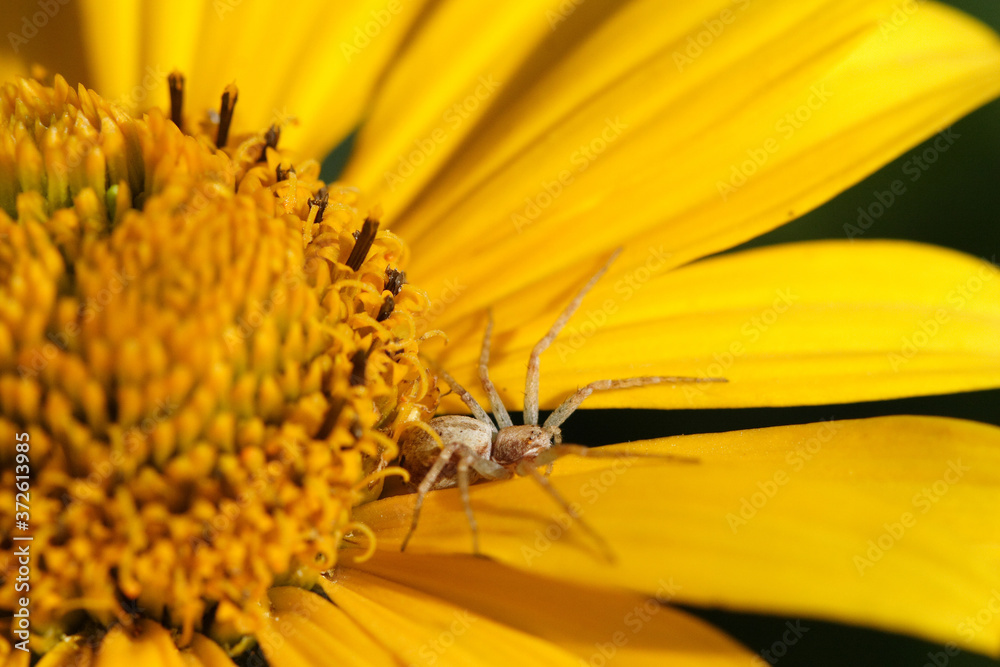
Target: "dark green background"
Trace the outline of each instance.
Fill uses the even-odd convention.
[[[865,239],[884,238],[916,240],[960,250],[996,262],[1000,261],[1000,129],[1000,102],[994,102],[953,125],[959,138],[916,183],[907,182],[907,190],[864,235]],[[594,445],[699,432],[718,432],[775,425],[898,414],[938,415],[964,418],[1000,425],[1000,390],[953,395],[845,405],[777,409],[695,410],[668,412],[656,410],[580,410],[563,427],[565,441]],[[930,664],[928,654],[943,651],[943,647],[901,636],[802,618],[809,632],[776,663],[783,667],[839,665],[869,666]],[[874,191],[886,191],[894,180],[901,178],[903,163],[923,147],[914,147],[894,162],[819,209],[740,248],[812,239],[845,239],[844,224],[855,224],[858,206],[870,206]],[[786,618],[708,610],[691,610],[735,636],[754,651],[766,649],[786,631]],[[996,0],[953,0],[948,3],[982,19],[1000,33],[1000,3]],[[1000,665],[1000,661],[962,652],[948,658],[948,667]],[[324,170],[324,177],[335,175],[350,149],[349,140],[330,156]]]

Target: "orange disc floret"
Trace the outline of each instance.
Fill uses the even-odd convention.
[[[0,512],[4,571],[0,583],[0,610],[16,606],[13,549],[16,434],[30,436],[30,534],[33,538],[32,619],[38,650],[72,632],[97,632],[144,617],[178,627],[183,643],[196,629],[228,642],[259,629],[268,590],[275,582],[309,587],[318,574],[335,566],[340,541],[352,530],[351,507],[375,496],[403,424],[431,416],[439,394],[419,358],[415,322],[428,300],[403,278],[407,249],[395,235],[382,231],[354,188],[323,185],[316,162],[294,164],[263,134],[236,138],[220,150],[205,136],[186,136],[157,109],[138,119],[57,77],[52,88],[25,80],[4,85],[0,99]]]

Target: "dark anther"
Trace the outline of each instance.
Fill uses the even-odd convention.
[[[406,283],[406,273],[401,271],[387,267],[386,272],[386,280],[384,289],[388,290],[393,296],[397,296],[401,290],[402,286]]]
[[[314,223],[319,223],[322,221],[324,213],[329,201],[328,188],[325,186],[318,190],[316,196],[309,199],[308,202],[309,206],[316,206],[318,209]]]
[[[375,239],[379,224],[379,222],[367,217],[360,231],[355,237],[356,241],[355,245],[346,263],[351,269],[355,271],[359,270],[365,259]]]
[[[280,182],[286,180],[289,175],[296,173],[293,165],[286,170],[279,164],[276,168],[276,182]]]
[[[210,601],[205,605],[205,610],[202,616],[201,623],[202,632],[206,634],[210,632],[214,624],[219,604],[218,601]]]
[[[388,318],[392,314],[394,307],[394,300],[391,295],[387,295],[378,313],[376,321],[381,322]]]
[[[176,70],[168,76],[168,80],[170,103],[170,114],[172,122],[180,129],[182,129],[182,119],[184,86],[185,80],[183,74]]]
[[[365,370],[367,354],[364,350],[357,350],[351,358],[352,364],[352,371],[349,380],[350,386],[363,386],[365,383]]]
[[[272,124],[264,135],[264,145],[262,148],[258,162],[262,162],[266,161],[267,148],[276,149],[280,137],[281,129],[278,125]]]
[[[235,107],[238,97],[238,90],[234,84],[229,84],[226,87],[221,99],[221,106],[219,116],[219,120],[218,133],[216,141],[216,147],[221,148],[226,145]]]
[[[313,437],[319,440],[324,440],[332,434],[341,413],[346,402],[344,398],[340,397],[332,400],[325,414],[323,422]]]

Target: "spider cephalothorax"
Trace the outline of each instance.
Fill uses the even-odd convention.
[[[631,388],[662,383],[701,382],[725,382],[725,378],[704,378],[669,376],[649,376],[591,382],[567,398],[542,424],[538,424],[539,406],[538,397],[541,353],[548,348],[579,306],[587,293],[606,271],[619,253],[619,248],[584,286],[567,306],[546,335],[535,345],[530,356],[526,381],[523,425],[514,425],[488,374],[488,365],[493,321],[490,315],[484,337],[479,366],[479,375],[492,407],[496,424],[465,388],[441,368],[437,371],[473,413],[473,417],[453,415],[437,417],[429,421],[429,429],[410,429],[400,441],[401,464],[416,479],[420,479],[411,527],[400,549],[405,548],[416,527],[424,497],[432,490],[459,486],[472,531],[474,552],[479,553],[477,528],[468,497],[468,486],[483,479],[494,480],[508,479],[516,475],[534,477],[571,516],[599,543],[606,554],[611,553],[601,539],[537,469],[567,454],[586,456],[604,455],[584,446],[562,444],[560,425],[595,391]],[[694,460],[677,458],[687,463]]]

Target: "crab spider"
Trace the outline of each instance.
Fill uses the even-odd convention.
[[[539,426],[539,390],[540,356],[551,344],[578,308],[584,298],[621,252],[620,247],[580,290],[559,316],[549,331],[534,347],[530,355],[526,379],[523,425],[514,425],[488,374],[488,366],[493,319],[490,313],[483,341],[478,369],[483,388],[488,395],[496,424],[465,388],[446,372],[437,368],[438,373],[469,408],[473,416],[455,415],[436,417],[429,421],[429,429],[410,429],[400,441],[401,465],[416,479],[420,479],[411,524],[400,548],[405,549],[417,526],[424,499],[430,491],[458,486],[472,534],[474,554],[479,554],[478,528],[469,499],[469,485],[482,480],[504,480],[516,475],[533,477],[565,512],[589,534],[609,560],[613,559],[610,548],[538,469],[567,454],[586,456],[608,456],[583,446],[562,444],[560,427],[592,392],[631,388],[661,383],[726,382],[725,378],[707,378],[664,376],[648,376],[590,382],[568,398]],[[661,457],[691,463],[694,459],[666,455]]]

